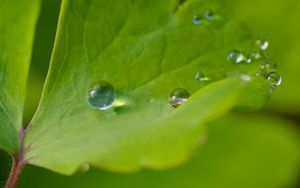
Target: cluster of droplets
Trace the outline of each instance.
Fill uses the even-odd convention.
[[[281,84],[282,80],[281,76],[276,72],[276,67],[274,63],[270,61],[265,51],[266,51],[269,45],[268,41],[264,40],[258,40],[254,43],[258,49],[252,52],[248,56],[244,53],[237,50],[233,50],[228,54],[227,58],[230,62],[235,63],[244,63],[249,64],[264,57],[265,64],[259,65],[259,71],[255,75],[265,78],[273,88],[277,87]],[[87,101],[90,106],[95,109],[103,111],[110,109],[115,102],[115,106],[122,104],[115,101],[116,96],[114,87],[110,83],[106,81],[101,80],[93,84],[90,88],[87,95]],[[169,101],[170,105],[176,108],[186,102],[190,96],[190,93],[186,89],[182,88],[177,88],[170,93],[169,97]],[[202,72],[197,72],[194,78],[198,81],[208,81],[211,79]],[[253,75],[247,74],[241,74],[240,76],[243,81],[250,81]],[[209,11],[205,13],[205,18],[208,20],[213,20],[214,14]],[[121,101],[123,106],[124,101]]]
[[[115,91],[113,87],[109,82],[101,80],[93,84],[89,90],[89,91],[87,95],[87,101],[90,106],[91,107],[98,110],[103,111],[110,109],[113,105],[115,102],[114,106],[118,106],[117,102],[115,100]],[[188,100],[190,93],[186,90],[182,88],[178,88],[178,89],[173,90],[169,96],[169,102],[172,106],[176,108]]]
[[[212,21],[216,19],[217,17],[217,15],[213,12],[211,10],[207,10],[207,12],[206,10],[203,16],[202,16],[198,14],[196,14],[194,15],[192,20],[193,24],[197,25],[201,25],[204,21]]]
[[[282,80],[281,76],[276,72],[276,67],[274,63],[270,60],[266,53],[266,49],[267,50],[269,46],[269,42],[266,40],[260,40],[260,39],[255,41],[255,45],[256,47],[254,51],[247,55],[247,54],[242,52],[238,50],[233,50],[228,54],[227,59],[229,61],[237,64],[242,63],[249,64],[255,61],[263,58],[265,62],[265,64],[263,64],[259,65],[259,70],[256,74],[256,76],[260,76],[266,79],[272,87],[276,88],[277,87],[281,84]],[[248,77],[244,77],[241,79],[249,81]],[[252,77],[249,74],[250,78]]]

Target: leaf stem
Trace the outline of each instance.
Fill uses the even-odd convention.
[[[26,163],[22,163],[22,161],[19,161],[18,158],[14,157],[13,156],[13,160],[11,169],[10,174],[7,181],[5,188],[16,188],[17,183],[19,178],[19,176],[22,171],[25,164]]]
[[[12,158],[12,165],[8,179],[6,183],[5,188],[16,188],[17,184],[20,174],[22,171],[27,162],[28,161],[24,160],[24,151],[25,153],[24,146],[24,142],[25,132],[26,132],[23,128],[23,126],[22,126],[19,137],[20,139],[20,148],[19,152],[13,155]]]

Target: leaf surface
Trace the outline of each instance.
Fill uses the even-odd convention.
[[[35,26],[38,14],[39,6],[39,2],[36,0],[9,0],[11,1],[4,0],[0,0],[0,80],[0,149],[12,154],[19,150],[19,134],[21,127],[26,84],[27,74],[29,66],[32,46]]]
[[[206,188],[254,188],[266,188],[293,187],[297,180],[296,175],[298,171],[300,163],[300,142],[296,125],[283,119],[272,116],[251,114],[231,114],[208,126],[208,135],[207,142],[203,147],[201,151],[197,152],[189,162],[177,168],[165,171],[159,172],[144,170],[140,172],[132,174],[117,174],[94,169],[84,173],[79,173],[71,177],[66,177],[35,167],[30,167],[24,171],[21,187],[44,188],[60,187],[87,188],[101,187],[110,188],[128,187],[137,188],[141,187],[150,188],[154,187],[161,188],[197,188],[201,187]]]
[[[269,98],[270,87],[264,79],[254,76],[237,103],[236,99],[240,89],[240,82],[233,78],[225,79],[234,72],[255,74],[261,61],[250,64],[235,64],[226,60],[229,51],[237,48],[250,52],[253,41],[249,30],[242,24],[230,19],[230,13],[220,0],[188,1],[181,5],[173,0],[164,1],[156,0],[133,1],[129,0],[109,1],[100,0],[76,1],[64,0],[62,6],[55,46],[47,79],[40,104],[26,136],[25,145],[30,148],[25,156],[33,164],[66,174],[71,174],[84,163],[112,170],[123,171],[133,171],[143,167],[159,169],[172,166],[186,160],[205,132],[204,123],[214,120],[235,106],[244,110],[261,108]],[[106,111],[93,110],[85,101],[90,85],[99,80],[104,80],[113,85],[116,91],[117,99],[113,108]],[[188,102],[177,109],[173,109],[168,101],[169,93],[176,88],[184,88],[192,94]],[[202,25],[195,25],[192,21],[195,14],[203,15],[209,10],[216,13],[216,19],[204,21]],[[203,72],[209,77],[210,81],[200,81],[195,79],[197,72]]]

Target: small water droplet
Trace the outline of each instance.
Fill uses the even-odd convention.
[[[271,72],[267,74],[266,78],[273,87],[277,87],[280,86],[282,81],[282,77],[276,72]]]
[[[193,24],[198,25],[202,24],[203,21],[201,17],[197,14],[194,15],[192,20]]]
[[[211,10],[207,10],[204,15],[205,19],[206,19],[210,21],[215,19],[215,15]]]
[[[197,72],[196,76],[195,77],[196,80],[201,81],[209,81],[210,79],[208,77],[207,78],[203,72]]]
[[[115,93],[114,89],[112,85],[106,81],[99,81],[95,83],[94,83],[90,89],[89,90],[87,97],[87,101],[90,106],[95,109],[101,110],[105,110],[109,109],[112,105],[115,99]]]
[[[252,58],[256,59],[257,60],[261,58],[261,54],[258,52],[256,51],[251,53]]]
[[[247,74],[242,74],[240,77],[242,81],[250,82],[249,81],[251,80],[251,76]]]
[[[230,52],[227,58],[228,60],[234,63],[242,63],[240,62],[245,61],[245,57],[243,53],[239,51],[235,50],[234,50]]]
[[[262,51],[265,51],[269,46],[269,42],[266,40],[258,40],[257,39],[256,44]]]
[[[82,165],[80,169],[81,172],[86,172],[90,169],[90,165],[86,163]]]
[[[245,62],[248,64],[250,64],[252,61],[252,59],[250,58],[246,58]]]
[[[182,88],[178,88],[178,89],[173,90],[170,95],[169,98],[169,102],[172,106],[176,108],[177,107],[181,105],[182,104],[187,101],[190,96],[189,92],[186,90]]]

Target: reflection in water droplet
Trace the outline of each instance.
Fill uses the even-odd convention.
[[[269,42],[266,40],[257,40],[256,43],[259,48],[263,51],[265,51],[269,46]]]
[[[181,105],[182,104],[187,101],[190,96],[189,92],[186,90],[182,88],[178,88],[171,92],[170,96],[169,97],[169,102],[172,106],[176,108],[177,107]]]
[[[273,87],[277,87],[280,86],[282,81],[282,77],[276,72],[271,72],[267,74],[266,78]]]
[[[112,105],[115,99],[115,93],[114,89],[112,85],[106,81],[99,81],[95,83],[94,84],[89,90],[87,97],[87,101],[90,106],[95,109],[101,110],[105,110],[109,109]]]
[[[198,25],[202,24],[202,19],[199,15],[195,14],[197,15],[194,15],[192,20],[193,24]]]
[[[196,76],[195,77],[196,80],[201,81],[209,81],[210,79],[208,77],[207,78],[203,72],[197,72]]]
[[[227,58],[228,60],[234,63],[240,63],[245,60],[245,58],[244,54],[239,51],[235,50],[234,50],[230,52]]]
[[[207,10],[204,15],[205,19],[209,20],[210,21],[214,19],[215,17],[215,15],[212,11],[208,10]]]

